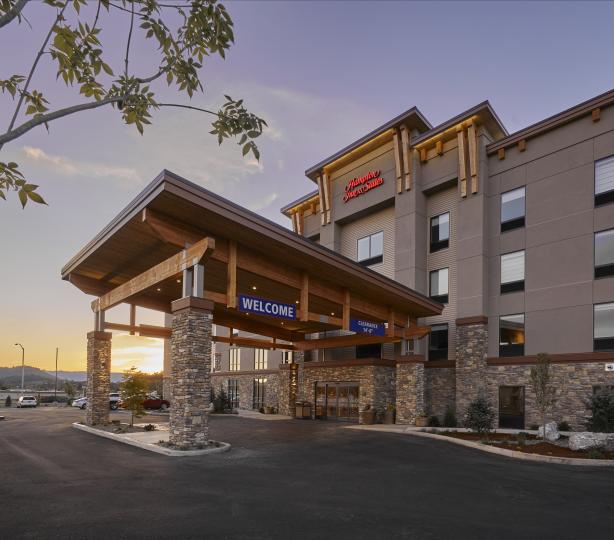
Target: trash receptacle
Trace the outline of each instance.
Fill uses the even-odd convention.
[[[299,419],[311,419],[311,404],[307,402],[296,402],[296,413],[295,417]]]

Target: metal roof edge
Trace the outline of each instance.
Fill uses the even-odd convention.
[[[303,202],[308,200],[319,194],[318,190],[315,190],[287,204],[280,209],[280,213],[286,215],[287,211]]]

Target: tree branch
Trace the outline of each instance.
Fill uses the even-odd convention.
[[[183,108],[187,109],[194,110],[210,114],[215,116],[220,117],[219,113],[213,111],[192,106],[188,105],[168,103],[157,103],[158,108],[159,107],[172,107]]]
[[[7,129],[7,133],[13,129],[19,112],[23,102],[38,63],[43,54],[53,32],[53,30],[58,22],[61,18],[69,2],[67,2],[58,13],[34,61],[23,89],[20,93],[19,99],[13,115]],[[3,143],[0,141],[0,150],[2,149]]]
[[[1,28],[11,22],[14,18],[18,17],[21,12],[29,0],[17,0],[14,6],[4,14],[5,15],[0,16],[0,28]]]
[[[129,57],[130,47],[132,36],[134,21],[134,2],[131,5],[131,14],[130,27],[127,42],[126,48],[125,63],[125,76],[126,82],[128,79],[128,75]]]
[[[108,97],[99,101],[95,101],[72,106],[48,113],[38,115],[14,129],[8,131],[0,136],[0,147],[6,143],[11,141],[21,136],[35,127],[72,114],[83,111],[98,108],[116,102],[124,100],[129,96],[126,95],[118,96]]]

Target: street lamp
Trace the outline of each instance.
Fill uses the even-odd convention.
[[[25,350],[22,344],[18,343],[16,343],[15,346],[20,346],[22,350],[22,369],[21,388],[23,394],[24,388],[24,364]]]

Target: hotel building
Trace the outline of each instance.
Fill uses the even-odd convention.
[[[470,401],[483,389],[495,409],[500,427],[528,427],[539,422],[529,375],[538,353],[550,353],[559,393],[552,417],[581,430],[587,415],[586,400],[597,387],[614,384],[614,90],[510,135],[489,103],[484,102],[434,127],[415,106],[306,170],[315,189],[281,209],[298,234],[443,304],[442,314],[421,319],[417,323],[430,329],[428,336],[396,342],[307,351],[298,364],[298,399],[310,403],[312,418],[358,421],[358,409],[370,404],[381,418],[385,409],[395,406],[398,423],[415,423],[419,417],[436,416],[441,420],[449,407],[461,421]],[[280,374],[293,363],[292,351],[256,349],[216,343],[211,381],[215,390],[224,386],[236,408],[277,407]],[[217,326],[218,335],[240,335]]]

